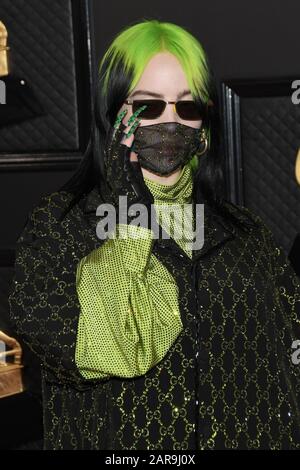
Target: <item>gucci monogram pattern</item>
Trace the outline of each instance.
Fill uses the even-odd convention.
[[[179,289],[179,303],[183,329],[163,360],[141,377],[126,379],[85,380],[75,365],[75,349],[80,307],[76,291],[76,267],[82,258],[102,244],[95,234],[95,209],[102,202],[95,188],[72,209],[61,223],[57,220],[72,196],[64,192],[57,192],[43,198],[29,216],[27,225],[18,241],[14,280],[10,294],[11,319],[17,331],[37,355],[42,365],[44,412],[44,449],[257,449],[300,449],[300,443],[300,368],[291,362],[292,341],[300,338],[300,290],[299,281],[280,247],[275,243],[271,233],[260,218],[246,209],[227,203],[228,208],[242,220],[249,220],[246,231],[213,214],[205,204],[205,244],[190,258],[172,239],[157,240],[153,247],[153,253],[175,278]]]

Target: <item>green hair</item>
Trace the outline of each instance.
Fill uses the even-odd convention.
[[[99,65],[99,71],[100,75],[104,62],[109,64],[102,78],[102,92],[105,96],[107,92],[112,70],[120,65],[124,70],[125,74],[132,77],[128,94],[134,89],[140,78],[147,64],[152,57],[158,53],[163,52],[168,52],[176,56],[184,71],[193,98],[202,102],[208,104],[210,98],[209,93],[210,73],[206,55],[200,43],[193,35],[183,28],[175,24],[152,19],[153,20],[146,20],[125,28],[117,35],[105,53]],[[208,139],[208,143],[210,143],[210,129],[207,129]],[[195,155],[192,166],[197,166]]]
[[[145,20],[139,23],[122,30],[113,41],[105,53],[100,63],[99,69],[101,70],[103,63],[110,58],[103,84],[105,94],[106,93],[111,69],[120,61],[121,61],[127,73],[132,72],[132,82],[130,88],[129,93],[133,90],[140,78],[147,64],[152,57],[158,53],[163,52],[168,52],[177,57],[184,71],[193,97],[199,97],[205,104],[209,98],[209,92],[208,88],[209,78],[209,71],[205,53],[201,45],[196,38],[183,28],[175,24],[156,20]]]
[[[122,103],[137,84],[149,60],[156,54],[162,52],[172,53],[179,61],[185,73],[193,99],[202,108],[205,104],[202,126],[206,130],[208,139],[208,154],[200,158],[196,154],[190,161],[191,168],[195,171],[193,189],[193,196],[194,200],[208,203],[215,213],[239,226],[244,227],[249,224],[240,220],[240,216],[235,214],[224,202],[224,195],[226,191],[223,166],[223,154],[221,147],[221,125],[218,95],[213,76],[204,51],[201,45],[193,35],[178,25],[151,19],[143,21],[130,26],[120,32],[115,38],[105,53],[99,65],[97,85],[95,91],[95,97],[93,119],[89,144],[82,161],[74,175],[61,189],[74,195],[69,205],[63,213],[61,218],[87,193],[97,186],[101,195],[103,182],[106,178],[105,165],[105,145],[118,111]],[[198,172],[198,163],[201,159],[201,164]]]

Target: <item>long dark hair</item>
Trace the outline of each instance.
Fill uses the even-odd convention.
[[[206,110],[202,122],[202,126],[206,131],[209,143],[207,152],[201,156],[195,155],[192,160],[194,181],[193,200],[207,203],[214,212],[244,228],[244,219],[235,216],[225,205],[225,185],[223,171],[223,162],[222,135],[219,98],[215,80],[207,57],[201,45],[196,38],[183,28],[171,23],[164,23],[157,20],[145,20],[123,30],[114,40],[104,55],[100,63],[94,94],[94,109],[92,123],[91,138],[81,163],[72,178],[59,189],[72,194],[72,199],[61,218],[86,194],[96,186],[101,190],[101,183],[105,178],[104,151],[107,134],[115,121],[118,111],[136,84],[144,69],[147,62],[155,53],[166,51],[175,54],[180,61],[186,74],[194,100],[201,108]]]

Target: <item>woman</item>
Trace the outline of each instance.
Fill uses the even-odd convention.
[[[174,24],[151,20],[125,28],[114,40],[101,61],[97,86],[95,150],[89,148],[76,174],[60,191],[46,196],[32,212],[18,242],[15,279],[10,296],[11,318],[17,330],[41,360],[44,413],[44,449],[267,449],[300,448],[299,368],[291,362],[292,342],[300,337],[299,318],[299,281],[280,247],[276,246],[270,231],[257,215],[224,199],[221,153],[219,149],[219,120],[217,96],[205,54],[200,44],[189,32]],[[175,211],[170,227],[164,226],[166,209],[175,204],[177,208],[193,207],[187,214],[188,228],[179,238],[180,211]],[[197,207],[204,207],[204,243],[194,243],[198,220]],[[124,197],[129,211],[123,208]]]

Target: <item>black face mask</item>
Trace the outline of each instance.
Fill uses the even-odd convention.
[[[200,133],[200,129],[198,129],[175,122],[169,122],[165,123],[160,123],[147,126],[142,126],[137,128],[134,134],[134,141],[131,149],[138,154],[138,159],[142,167],[162,176],[170,174],[176,170],[179,166],[184,165],[190,160],[201,146]]]

